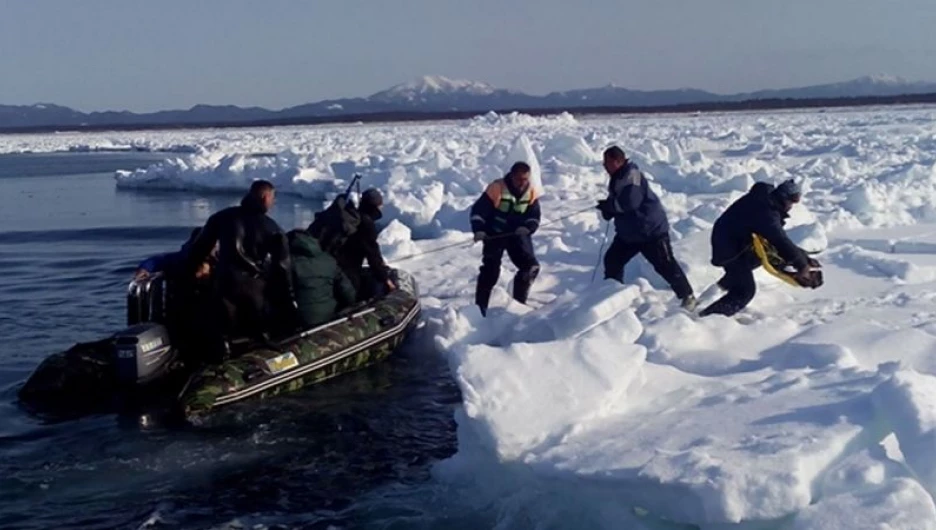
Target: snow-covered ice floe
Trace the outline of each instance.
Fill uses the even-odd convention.
[[[574,118],[490,114],[463,121],[413,124],[141,133],[134,139],[108,135],[114,144],[191,145],[193,151],[116,178],[118,187],[190,190],[244,190],[255,177],[273,180],[282,191],[318,200],[332,196],[358,171],[387,197],[386,228],[380,236],[388,259],[418,275],[429,327],[461,390],[457,454],[435,466],[434,480],[466,492],[458,498],[496,514],[502,528],[631,528],[936,529],[936,215],[936,109],[916,108]],[[758,270],[758,295],[740,317],[693,317],[679,309],[671,291],[640,256],[626,268],[625,285],[600,279],[599,250],[606,249],[605,226],[593,208],[607,187],[599,156],[610,144],[618,144],[644,169],[669,213],[675,252],[697,293],[712,301],[709,288],[722,272],[710,265],[709,234],[716,217],[755,182],[798,178],[806,193],[787,223],[793,239],[807,249],[821,251],[826,284],[818,290],[795,289]],[[542,270],[526,307],[508,298],[513,267],[506,258],[487,319],[472,305],[481,245],[471,245],[466,211],[490,180],[500,177],[515,160],[529,161],[543,196],[543,225],[533,239]],[[45,139],[17,139],[19,148],[41,148]],[[103,145],[83,136],[75,142]]]

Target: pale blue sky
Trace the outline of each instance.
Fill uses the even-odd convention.
[[[694,87],[723,93],[839,81],[877,72],[936,82],[936,0],[650,0],[634,1],[590,0],[239,0],[0,0],[0,104],[58,103],[87,111],[107,109],[142,111],[188,107],[197,103],[251,105],[278,108],[334,97],[363,96],[428,73],[475,80],[533,93],[614,84],[639,89]]]

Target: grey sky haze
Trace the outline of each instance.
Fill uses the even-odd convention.
[[[4,0],[0,2],[0,104],[56,103],[87,111],[103,109],[145,111],[187,107],[199,103],[281,108],[328,98],[364,96],[426,74],[481,81],[534,94],[613,84],[635,89],[698,88],[724,93],[841,81],[868,74],[885,73],[917,80],[936,80],[936,1],[932,0],[648,0],[644,1],[570,0],[198,0]]]

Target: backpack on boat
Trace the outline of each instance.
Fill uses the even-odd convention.
[[[322,249],[331,254],[337,252],[356,231],[360,223],[360,215],[354,203],[350,198],[350,192],[355,183],[359,180],[360,176],[356,175],[349,186],[345,193],[336,197],[326,209],[315,214],[314,219],[307,229],[308,233],[317,239]]]

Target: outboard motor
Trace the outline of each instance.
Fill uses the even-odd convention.
[[[115,335],[115,356],[116,376],[119,384],[131,386],[145,384],[154,380],[166,373],[177,356],[177,352],[170,342],[168,330],[160,323],[146,322],[125,329]]]

